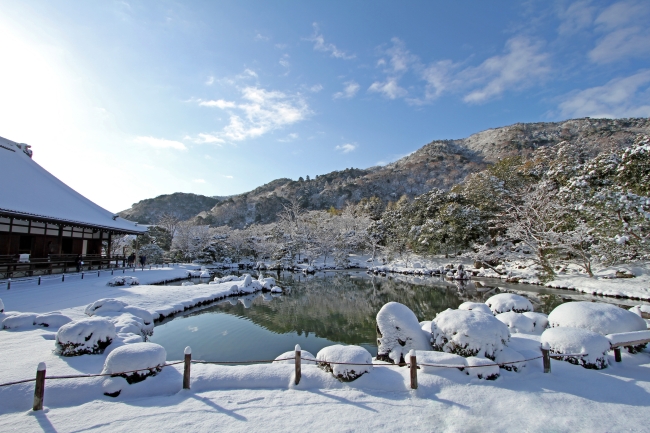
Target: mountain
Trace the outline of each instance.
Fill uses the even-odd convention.
[[[482,170],[502,158],[512,156],[526,156],[541,147],[553,145],[563,141],[571,141],[582,145],[592,157],[601,152],[629,146],[638,134],[650,134],[650,118],[612,119],[598,119],[584,118],[559,122],[519,123],[504,127],[489,129],[462,139],[450,140],[435,140],[405,157],[385,166],[362,169],[351,168],[297,181],[285,178],[275,180],[249,192],[224,198],[216,201],[212,208],[203,208],[192,215],[182,202],[175,205],[171,198],[177,194],[150,199],[156,201],[163,197],[171,197],[166,203],[170,211],[175,207],[189,218],[196,216],[197,221],[214,225],[227,225],[240,228],[253,223],[267,223],[275,221],[277,214],[288,200],[297,198],[305,209],[316,209],[342,208],[347,202],[356,203],[364,198],[377,197],[384,202],[395,201],[404,195],[411,198],[436,188],[445,190],[462,181],[468,174]]]
[[[155,224],[163,213],[168,213],[173,214],[183,220],[191,219],[200,213],[212,209],[219,201],[224,199],[224,197],[211,197],[189,193],[172,193],[174,194],[162,195],[154,198],[142,200],[134,204],[130,208],[117,213],[123,218],[130,220],[137,221],[142,224]]]

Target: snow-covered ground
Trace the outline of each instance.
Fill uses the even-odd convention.
[[[31,412],[34,382],[0,388],[0,431],[79,431],[83,430],[114,431],[130,430],[141,431],[280,431],[308,429],[318,431],[375,431],[383,429],[421,431],[648,431],[647,413],[650,406],[650,353],[646,350],[633,355],[623,352],[623,363],[615,363],[611,352],[607,356],[610,366],[603,370],[588,370],[566,362],[552,361],[552,374],[543,374],[541,359],[528,361],[520,372],[500,370],[500,377],[493,381],[479,380],[454,368],[419,370],[417,391],[409,389],[409,369],[380,364],[353,382],[342,383],[316,366],[303,364],[300,385],[294,385],[293,365],[283,363],[240,366],[192,365],[192,390],[182,390],[182,364],[164,368],[160,374],[129,386],[116,399],[104,395],[106,377],[46,380],[44,412]],[[135,272],[140,282],[139,286],[110,287],[106,285],[110,276],[26,286],[0,291],[6,314],[11,311],[43,313],[57,310],[74,319],[85,317],[86,306],[102,298],[114,298],[132,307],[130,311],[147,310],[155,317],[231,293],[233,284],[252,288],[252,283],[246,280],[188,286],[152,286],[145,283],[185,276],[186,268],[180,268]],[[48,376],[102,372],[108,354],[62,357],[53,353],[56,329],[28,325],[0,331],[0,383],[34,377],[38,362],[46,362]],[[508,347],[530,358],[540,355],[540,334],[534,333],[512,333]]]

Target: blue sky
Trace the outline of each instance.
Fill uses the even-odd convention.
[[[650,117],[650,2],[643,0],[613,2],[597,1],[409,1],[306,2],[292,1],[0,1],[0,136],[33,145],[35,160],[78,191],[112,211],[122,210],[141,199],[179,191],[210,195],[227,195],[245,192],[279,177],[297,178],[352,167],[364,168],[393,161],[436,139],[461,138],[482,130],[521,122],[554,121],[578,117]]]

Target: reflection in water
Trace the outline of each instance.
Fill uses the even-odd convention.
[[[341,272],[307,277],[297,274],[280,274],[277,285],[290,289],[289,293],[274,297],[267,293],[228,299],[204,309],[193,312],[156,327],[151,341],[164,345],[170,359],[181,359],[184,347],[191,345],[195,359],[231,361],[273,358],[284,351],[291,350],[296,343],[313,353],[330,344],[338,343],[362,345],[376,355],[375,317],[380,308],[387,302],[394,301],[407,305],[420,320],[432,320],[438,312],[455,307],[467,300],[484,301],[486,294],[472,282],[447,282],[443,279],[410,277],[382,278],[367,275]]]

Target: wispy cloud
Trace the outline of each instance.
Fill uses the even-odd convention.
[[[221,144],[225,143],[225,140],[215,135],[211,134],[203,133],[199,133],[196,138],[193,139],[194,142],[204,144]]]
[[[211,86],[214,82],[215,81],[215,77],[214,76],[210,76],[206,79],[205,83],[207,86]]]
[[[349,153],[353,151],[357,148],[357,144],[348,143],[341,145],[337,145],[334,149],[343,153]]]
[[[560,24],[558,28],[558,34],[567,36],[582,30],[591,26],[593,22],[594,16],[596,9],[590,0],[582,0],[574,2],[565,8],[560,8],[558,11],[558,15],[560,19]]]
[[[283,142],[290,142],[296,140],[299,136],[299,134],[295,133],[289,133],[285,138],[279,139],[276,141]]]
[[[344,83],[345,85],[344,89],[340,92],[336,92],[333,96],[334,99],[339,99],[343,98],[348,99],[354,97],[360,89],[360,85],[354,81],[348,81]]]
[[[324,37],[320,31],[317,22],[312,24],[314,31],[311,37],[306,39],[309,41],[314,42],[314,50],[325,52],[329,52],[332,57],[344,59],[352,59],[356,57],[354,54],[348,54],[344,51],[337,48],[334,44],[330,43],[326,43]]]
[[[384,96],[390,99],[395,99],[401,97],[407,96],[407,90],[399,86],[397,78],[390,78],[383,82],[377,81],[372,83],[368,90],[369,92],[373,92],[380,93]]]
[[[139,136],[135,138],[134,142],[140,144],[144,144],[156,148],[167,148],[179,150],[187,150],[187,148],[182,142],[164,139],[152,137],[153,136]]]
[[[200,106],[211,107],[215,107],[223,109],[228,108],[233,108],[237,105],[233,102],[231,101],[226,101],[222,99],[217,99],[219,100],[199,100],[199,104]]]
[[[644,57],[650,55],[650,27],[648,23],[650,16],[650,3],[646,1],[621,1],[610,6],[597,16],[595,23],[597,31],[603,35],[598,41],[596,45],[589,53],[589,57],[593,62],[602,64],[609,63],[628,57]]]
[[[204,184],[207,182],[203,179],[193,179],[194,184],[195,183]]]
[[[628,77],[613,79],[604,85],[590,88],[569,94],[559,106],[561,114],[566,118],[579,117],[613,118],[622,117],[650,117],[650,70],[644,70]]]
[[[313,93],[317,93],[321,91],[324,87],[320,84],[316,84],[308,88],[309,91]]]
[[[233,179],[235,177],[231,175],[222,175],[222,177],[229,179]]]

